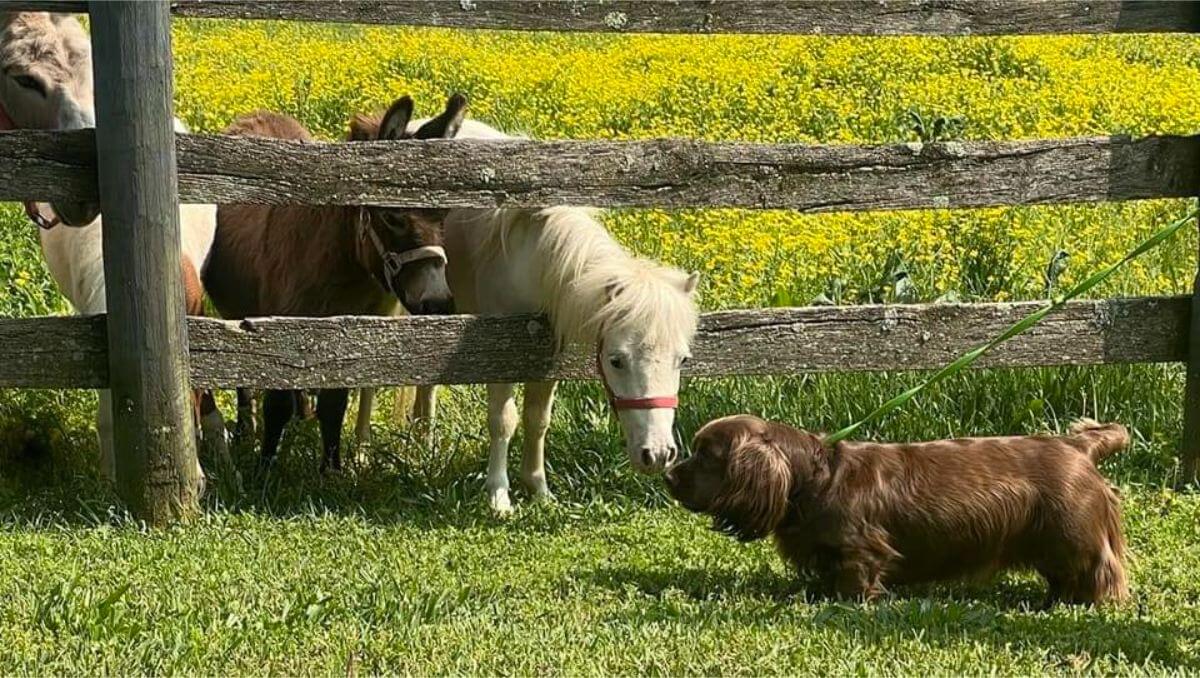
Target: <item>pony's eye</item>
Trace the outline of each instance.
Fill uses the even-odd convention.
[[[685,355],[680,357],[679,362],[680,367],[686,366],[692,357]]]
[[[14,77],[14,81],[23,88],[32,90],[37,92],[43,96],[46,94],[45,89],[41,81],[29,75],[18,75]]]
[[[609,364],[615,369],[622,369],[624,366],[624,362],[620,356],[613,356],[609,358]]]

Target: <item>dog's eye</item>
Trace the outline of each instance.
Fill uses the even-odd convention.
[[[609,364],[615,369],[623,369],[624,365],[624,362],[620,356],[611,356],[609,359]]]

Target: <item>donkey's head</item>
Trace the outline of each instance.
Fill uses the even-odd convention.
[[[453,312],[453,300],[445,278],[446,258],[442,248],[443,236],[442,224],[449,211],[444,209],[378,207],[370,206],[360,212],[361,258],[363,264],[383,286],[394,294],[411,314],[436,314]],[[465,115],[467,101],[460,93],[449,99],[443,112],[410,134],[406,130],[413,113],[413,101],[408,95],[398,99],[379,120],[359,115],[351,123],[350,140],[450,139],[455,136]]]
[[[70,130],[95,127],[90,40],[78,21],[69,15],[28,12],[0,13],[0,129]],[[82,226],[92,222],[99,214],[98,203],[52,203],[53,209],[62,222],[72,226]]]

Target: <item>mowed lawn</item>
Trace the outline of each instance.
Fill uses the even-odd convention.
[[[298,423],[289,433],[276,477],[254,478],[255,450],[237,450],[245,488],[215,477],[199,522],[165,531],[143,531],[96,480],[93,393],[0,389],[0,674],[437,674],[861,674],[1200,673],[1200,492],[1176,489],[1184,370],[1174,365],[972,372],[950,379],[861,435],[896,440],[1063,430],[1078,415],[1123,422],[1133,432],[1134,447],[1103,464],[1124,498],[1133,600],[1115,607],[1041,609],[1042,583],[1022,573],[972,585],[899,590],[872,606],[817,597],[778,561],[769,543],[737,544],[670,503],[657,481],[632,472],[598,383],[565,384],[556,407],[547,456],[556,505],[532,505],[518,492],[518,514],[504,521],[487,514],[482,494],[486,429],[481,387],[447,389],[432,449],[395,423],[389,391],[374,418],[374,444],[345,476],[319,477],[314,422]],[[879,143],[916,140],[914,120],[961,119],[956,138],[989,139],[1195,132],[1200,125],[1200,40],[1187,36],[1074,38],[850,39],[819,37],[621,37],[338,27],[302,23],[175,22],[177,111],[196,131],[217,132],[236,114],[265,107],[294,114],[325,139],[340,135],[351,111],[376,109],[409,92],[424,114],[455,90],[468,94],[473,116],[512,131],[547,138],[640,138],[671,136],[773,142]],[[604,219],[630,249],[703,274],[700,300],[705,309],[805,305],[819,295],[839,303],[894,303],[890,281],[899,269],[910,273],[919,300],[1001,301],[1044,298],[1044,265],[1062,248],[1072,256],[1060,284],[1076,282],[1188,208],[1188,200],[1109,205],[835,215],[730,210],[614,211]],[[686,380],[677,425],[683,441],[709,418],[746,410],[823,431],[843,427],[917,381],[919,374],[877,374]],[[36,232],[14,205],[0,207],[0,316],[11,317],[70,313],[41,261]],[[1185,294],[1196,270],[1196,235],[1188,232],[1130,266],[1096,295]]]
[[[6,673],[397,673],[746,674],[819,672],[829,674],[1200,671],[1200,549],[1196,544],[1200,499],[1141,488],[1129,494],[1127,526],[1136,560],[1133,566],[1134,602],[1117,608],[1037,610],[1042,586],[1029,576],[1007,576],[987,586],[905,590],[878,604],[866,605],[808,597],[803,581],[784,571],[767,544],[741,545],[709,531],[701,521],[672,508],[632,509],[603,504],[526,509],[511,521],[498,522],[475,511],[444,507],[407,511],[384,518],[303,510],[284,515],[212,513],[200,524],[151,534],[102,515],[43,525],[8,522],[0,535],[0,663]]]

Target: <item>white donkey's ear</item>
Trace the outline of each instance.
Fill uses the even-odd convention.
[[[692,295],[696,290],[700,280],[700,272],[691,272],[682,283],[682,289],[685,294]]]

